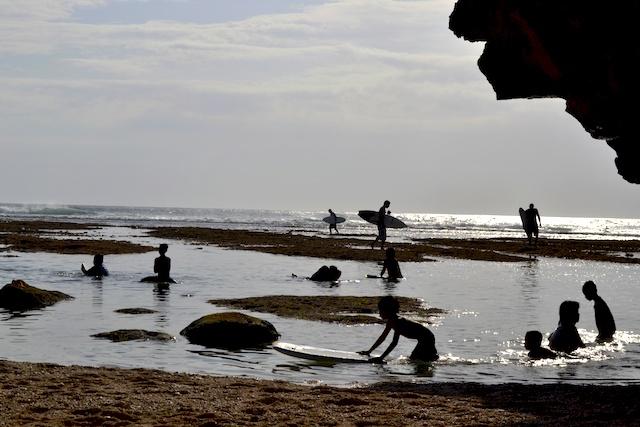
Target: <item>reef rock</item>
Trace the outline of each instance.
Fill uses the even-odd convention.
[[[179,333],[184,336],[192,343],[217,348],[253,348],[265,346],[277,340],[280,335],[272,324],[258,318],[235,312],[226,312],[207,315],[193,322]]]
[[[65,300],[73,299],[73,297],[58,291],[50,291],[37,288],[32,286],[21,280],[15,280],[11,283],[6,285],[0,290],[0,307],[11,310],[18,311],[23,311],[43,308],[54,304],[60,301]]]
[[[636,100],[640,98],[640,51],[634,29],[640,12],[640,0],[585,1],[581,0],[458,0],[450,17],[449,27],[458,36],[470,41],[486,41],[485,49],[478,61],[478,66],[493,87],[498,99],[556,97],[566,100],[566,111],[577,119],[593,138],[604,139],[617,153],[616,164],[619,174],[630,183],[640,183],[640,132],[637,128],[638,104]]]
[[[173,341],[174,337],[169,334],[162,332],[149,331],[137,329],[121,329],[118,330],[91,335],[91,337],[108,339],[114,342],[119,342],[137,340]]]

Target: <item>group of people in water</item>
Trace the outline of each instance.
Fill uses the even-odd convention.
[[[144,277],[140,282],[165,283],[176,283],[170,276],[171,264],[171,259],[165,255],[168,250],[168,245],[164,243],[158,246],[159,256],[155,258],[153,270],[156,275]],[[93,260],[93,266],[87,270],[83,263],[81,266],[81,270],[86,276],[90,276],[96,278],[108,277],[109,273],[104,264],[104,254],[95,254]]]

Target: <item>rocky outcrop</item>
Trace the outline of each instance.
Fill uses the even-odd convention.
[[[65,300],[73,299],[73,297],[58,291],[50,291],[37,288],[32,286],[21,280],[15,280],[11,283],[6,285],[0,290],[0,307],[10,310],[17,311],[24,311],[43,308],[54,304],[60,301]]]
[[[192,343],[217,348],[255,348],[265,346],[277,340],[280,335],[272,324],[258,318],[235,312],[209,314],[193,322],[179,333],[184,336]]]
[[[90,336],[97,338],[109,339],[114,342],[119,342],[137,340],[171,341],[175,338],[169,334],[163,332],[149,331],[137,329],[121,329],[113,331],[95,334]]]
[[[114,310],[114,312],[124,314],[130,314],[134,315],[141,314],[150,314],[158,312],[155,310],[144,308],[139,308],[135,307],[137,308],[126,308]]]
[[[640,60],[640,51],[634,29],[640,12],[640,0],[614,0],[604,1],[560,0],[458,0],[451,15],[449,26],[456,35],[470,41],[486,41],[485,49],[478,61],[479,67],[493,87],[498,99],[556,97],[566,99],[566,111],[577,119],[592,137],[605,140],[617,153],[616,164],[619,174],[629,182],[640,183],[640,131],[636,125],[639,108],[636,100],[640,98]]]

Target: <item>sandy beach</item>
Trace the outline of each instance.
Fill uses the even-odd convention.
[[[102,425],[115,426],[138,425],[189,425],[204,426],[227,425],[315,425],[338,426],[479,425],[638,425],[639,414],[637,400],[638,386],[614,386],[610,387],[558,385],[529,386],[512,384],[491,386],[468,383],[443,383],[422,385],[383,383],[368,387],[347,389],[322,386],[295,385],[283,382],[183,374],[141,369],[115,369],[8,362],[0,363],[2,381],[0,407],[2,414],[0,425]]]

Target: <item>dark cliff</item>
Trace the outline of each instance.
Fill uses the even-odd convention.
[[[617,153],[616,164],[619,174],[630,183],[640,183],[640,159],[638,103],[640,99],[640,38],[636,33],[636,24],[640,17],[640,0],[610,0],[606,1],[568,0],[458,0],[450,17],[449,27],[457,36],[469,41],[486,41],[485,49],[478,61],[478,66],[495,90],[498,99],[556,97],[566,99],[566,111],[577,119],[592,137],[605,140]]]

